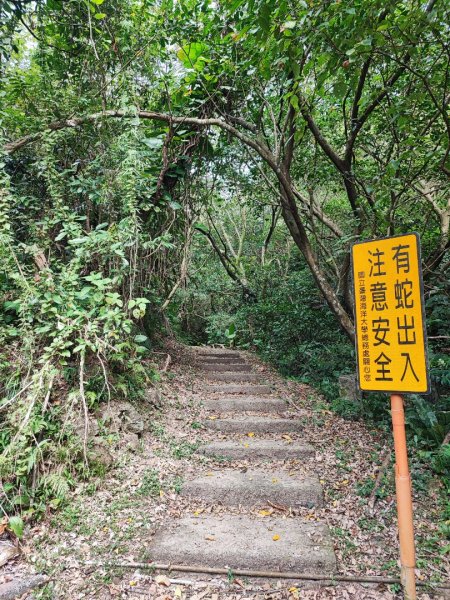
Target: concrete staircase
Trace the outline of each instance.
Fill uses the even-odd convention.
[[[182,495],[195,501],[243,509],[243,514],[222,513],[218,516],[209,514],[175,520],[157,532],[150,548],[152,561],[192,566],[275,571],[292,571],[332,575],[337,567],[330,535],[326,525],[315,521],[304,521],[299,517],[291,518],[277,517],[263,510],[259,512],[255,509],[272,505],[295,509],[302,507],[320,507],[323,503],[322,489],[316,475],[304,475],[284,469],[278,462],[295,459],[306,463],[314,459],[315,451],[311,445],[292,438],[304,430],[304,423],[290,414],[288,402],[272,395],[272,389],[259,373],[254,372],[237,351],[202,349],[197,352],[198,366],[208,383],[202,386],[202,402],[208,417],[202,422],[206,429],[218,432],[223,439],[205,444],[200,450],[206,456],[221,460],[220,468],[184,483]]]

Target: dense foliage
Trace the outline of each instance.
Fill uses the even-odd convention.
[[[223,343],[255,348],[284,372],[319,386],[337,409],[354,416],[355,411],[337,400],[337,376],[354,371],[353,326],[349,250],[355,240],[412,231],[421,234],[434,392],[433,399],[412,398],[409,425],[419,447],[432,455],[437,472],[448,472],[449,313],[450,127],[448,112],[450,51],[446,3],[399,0],[388,5],[377,0],[322,2],[251,0],[149,2],[142,0],[4,0],[0,2],[1,187],[0,192],[0,289],[1,393],[0,466],[4,511],[34,510],[41,497],[52,503],[76,475],[89,469],[88,436],[73,436],[73,423],[113,395],[139,396],[154,373],[145,361],[158,338],[172,330],[192,343]],[[367,400],[373,419],[380,422],[386,413],[384,402],[374,397]]]

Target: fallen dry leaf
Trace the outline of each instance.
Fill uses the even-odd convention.
[[[0,535],[2,535],[6,529],[8,522],[8,518],[4,517],[1,521],[0,519]]]
[[[164,587],[169,587],[170,585],[170,580],[167,576],[163,575],[157,575],[155,578],[155,582],[159,585],[166,586]]]

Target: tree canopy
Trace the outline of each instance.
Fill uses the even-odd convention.
[[[49,462],[66,442],[43,432],[36,452],[36,434],[56,428],[65,410],[48,402],[56,385],[65,391],[65,402],[86,412],[111,392],[111,385],[129,395],[147,375],[141,364],[159,337],[173,331],[193,342],[240,340],[278,358],[279,367],[298,375],[320,373],[321,382],[335,380],[342,366],[351,371],[354,333],[349,252],[353,241],[413,231],[420,233],[435,381],[448,387],[448,291],[450,205],[449,8],[443,1],[316,0],[180,0],[1,0],[0,5],[0,134],[1,140],[0,239],[2,307],[0,313],[4,372],[2,409],[9,407],[0,473],[10,478],[18,455],[24,466],[18,476],[23,485],[32,470],[35,489],[42,460]],[[319,356],[320,366],[298,369],[300,355]]]

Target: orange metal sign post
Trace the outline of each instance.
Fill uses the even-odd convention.
[[[406,600],[416,600],[415,570],[415,553],[413,519],[412,492],[410,475],[408,466],[403,399],[401,395],[391,394],[391,409],[396,463],[395,468],[395,475],[400,552],[401,570],[401,580]]]
[[[356,343],[359,387],[364,391],[383,391],[391,393],[391,409],[396,462],[395,469],[402,584],[406,600],[416,600],[415,577],[415,559],[411,481],[408,466],[403,399],[402,392],[428,393],[429,387],[423,295],[419,239],[417,233],[353,244],[352,259],[355,305]]]

